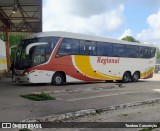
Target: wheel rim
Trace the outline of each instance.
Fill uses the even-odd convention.
[[[55,81],[57,84],[61,84],[62,80],[61,77],[57,76],[55,79]]]
[[[129,74],[126,74],[124,77],[124,81],[127,82],[131,79],[130,78]]]
[[[137,73],[134,75],[134,79],[137,80],[139,79],[139,75]]]
[[[127,75],[124,77],[125,81],[129,81],[129,76]]]

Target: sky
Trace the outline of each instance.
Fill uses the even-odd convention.
[[[160,47],[160,0],[43,0],[43,31],[65,31],[86,34],[106,37],[110,38],[121,39],[126,36],[132,36],[139,41],[156,45]]]

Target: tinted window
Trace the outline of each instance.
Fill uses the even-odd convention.
[[[148,58],[152,58],[155,57],[156,49],[157,48],[149,47],[148,48],[148,52],[147,50]]]
[[[48,46],[44,45],[38,45],[40,46],[36,46],[32,47],[34,51],[33,52],[33,66],[38,65],[44,63],[49,59],[45,57],[47,57],[46,54],[47,56],[46,51],[46,47]]]
[[[64,38],[62,43],[58,51],[57,56],[74,55],[80,54],[79,53],[79,40],[76,39]]]
[[[52,51],[60,38],[58,37],[41,37],[36,39],[38,40],[36,41],[41,42],[47,42],[48,44],[48,48],[49,46]]]
[[[140,48],[139,46],[139,58],[145,58],[145,47],[141,46]]]
[[[112,44],[111,43],[97,42],[97,55],[100,56],[112,56]]]
[[[146,47],[140,46],[139,49],[139,58],[153,58],[155,55],[156,49],[152,47]]]
[[[137,58],[138,56],[138,46],[132,45],[126,45],[126,57],[133,58]]]
[[[116,57],[125,57],[126,55],[125,56],[126,50],[126,45],[120,44],[113,44],[113,56]]]
[[[96,55],[96,42],[92,41],[84,40],[80,40],[80,54],[83,55]]]

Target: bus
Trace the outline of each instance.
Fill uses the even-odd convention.
[[[16,81],[30,83],[50,83],[57,86],[61,85],[66,82],[78,82],[82,81],[86,82],[97,81],[103,81],[114,80],[121,81],[125,83],[130,82],[136,82],[140,79],[152,78],[155,66],[155,59],[156,49],[154,46],[140,43],[136,43],[113,39],[95,36],[66,32],[54,31],[52,32],[44,32],[31,35],[22,40],[18,47],[15,60],[15,71]]]
[[[6,53],[6,49],[5,42],[0,39],[0,80],[4,78],[7,71],[7,64]]]

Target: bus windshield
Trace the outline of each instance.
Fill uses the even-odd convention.
[[[16,53],[15,64],[15,69],[24,69],[30,66],[31,64],[31,62],[28,55],[26,55],[25,50],[28,45],[32,43],[36,42],[36,39],[28,39],[30,40],[25,40],[21,41],[21,42],[18,48]]]
[[[22,40],[17,50],[15,62],[15,69],[20,70],[24,70],[24,69],[39,65],[39,64],[43,64],[43,63],[47,62],[55,46],[59,39],[60,38],[55,37],[50,38],[47,37],[43,38],[45,37],[41,38],[36,38],[32,39]],[[36,42],[47,42],[47,44],[43,45],[37,45],[30,48],[29,53],[30,54],[26,55],[26,51],[25,51],[27,46],[30,44],[34,43]]]

